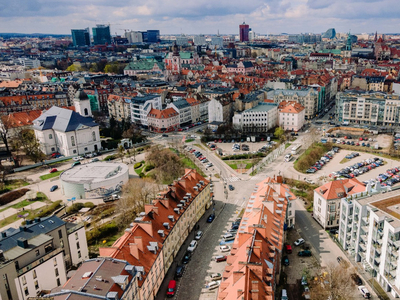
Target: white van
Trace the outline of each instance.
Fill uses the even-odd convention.
[[[281,299],[284,300],[288,300],[287,293],[286,289],[283,289],[282,291],[282,295]]]

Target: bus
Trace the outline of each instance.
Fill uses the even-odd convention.
[[[293,146],[291,150],[291,154],[294,155],[298,153],[301,147],[301,144],[300,144]]]

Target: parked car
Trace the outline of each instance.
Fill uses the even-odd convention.
[[[287,244],[285,244],[285,250],[287,254],[291,254],[292,253],[292,249],[291,245]]]
[[[209,217],[207,219],[207,223],[209,223],[213,222],[213,221],[215,218],[215,214],[213,214],[209,215]]]
[[[221,256],[216,256],[215,259],[216,262],[222,262],[227,260],[227,256],[225,256],[219,255]]]
[[[71,166],[73,167],[81,164],[81,162],[80,161],[76,161],[74,162],[73,162]]]
[[[90,162],[97,162],[100,160],[97,158],[92,158]]]
[[[185,264],[186,264],[190,261],[191,257],[191,253],[190,251],[186,251],[185,255],[184,256],[182,261],[184,265]]]
[[[295,247],[296,246],[297,246],[301,245],[305,243],[305,240],[301,238],[297,240],[294,242]]]
[[[185,269],[185,266],[183,265],[178,265],[176,269],[175,276],[178,277],[182,277]]]
[[[298,251],[298,256],[307,257],[311,256],[312,254],[310,250],[304,250],[299,252]]]
[[[284,256],[283,259],[283,263],[286,267],[287,266],[290,264],[288,256]]]
[[[221,245],[220,247],[220,251],[223,252],[227,252],[231,250],[231,247],[227,245]]]
[[[211,280],[214,281],[222,279],[222,274],[220,273],[214,273],[210,275]]]
[[[229,190],[232,191],[235,189],[233,185],[229,185]]]
[[[365,286],[359,286],[358,288],[360,292],[364,298],[369,299],[371,296],[370,292],[368,290]]]
[[[58,185],[54,185],[50,188],[50,192],[53,192],[58,189]]]
[[[167,293],[167,297],[173,297],[175,296],[176,288],[176,281],[174,280],[170,280],[168,286]]]
[[[223,239],[225,242],[230,241],[235,239],[235,236],[233,234],[229,233],[225,234],[225,236],[224,234]]]
[[[210,290],[218,288],[221,282],[222,281],[219,280],[215,281],[211,281],[207,286],[208,289]]]
[[[350,275],[352,276],[351,277],[355,284],[359,286],[363,284],[361,277],[358,274],[354,273]]]
[[[193,252],[196,248],[197,246],[197,242],[196,240],[192,240],[189,245],[187,249],[187,251]]]
[[[49,173],[53,173],[59,171],[55,168],[51,168],[53,169],[50,169]]]
[[[201,231],[197,231],[196,235],[195,236],[195,240],[200,240],[203,234],[203,232]]]

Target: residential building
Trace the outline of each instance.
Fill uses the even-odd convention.
[[[276,288],[279,283],[279,278],[281,274],[281,264],[283,247],[285,240],[284,230],[286,225],[290,227],[294,226],[294,217],[295,211],[293,202],[296,198],[292,193],[287,185],[282,184],[282,177],[278,176],[277,179],[268,178],[257,184],[249,199],[239,226],[239,230],[233,243],[231,252],[227,259],[227,265],[222,275],[222,281],[219,288],[217,300],[242,299],[277,299]]]
[[[130,121],[131,119],[131,101],[132,95],[127,95],[121,94],[123,95],[115,94],[110,94],[108,97],[108,108],[109,116],[114,118],[115,120],[119,122],[126,121]]]
[[[192,117],[191,123],[196,123],[200,121],[200,106],[201,102],[200,101],[195,99],[196,98],[187,98],[186,100],[189,105],[190,105],[191,109],[191,119]]]
[[[25,226],[21,226],[17,229],[10,228],[5,231],[1,232],[0,245],[1,245],[0,258],[0,273],[2,280],[0,291],[0,299],[17,299],[24,300],[37,295],[42,291],[50,290],[65,283],[67,279],[67,271],[73,266],[77,266],[83,261],[88,259],[88,253],[85,229],[83,224],[66,223],[56,216],[52,216],[47,218],[35,218],[35,220],[27,220]]]
[[[124,75],[134,76],[135,75],[146,75],[149,73],[157,73],[162,74],[165,68],[164,63],[152,58],[153,59],[145,59],[135,60],[129,63],[124,69]]]
[[[180,99],[172,102],[167,105],[167,108],[173,108],[179,115],[179,122],[181,126],[188,125],[192,123],[192,117],[191,113],[192,109],[191,105],[188,103],[186,99],[182,98]]]
[[[140,95],[131,98],[131,122],[146,127],[148,126],[147,118],[149,113],[152,108],[157,109],[161,109],[161,96],[158,94],[147,94],[142,96]]]
[[[249,26],[247,23],[246,25],[244,21],[242,25],[241,23],[239,26],[239,38],[240,42],[248,42],[249,40],[249,30],[250,32]]]
[[[254,72],[254,66],[252,62],[250,61],[241,61],[237,64],[231,64],[226,66],[227,70],[227,72],[232,73],[242,74],[246,75],[250,74]]]
[[[278,112],[279,126],[285,130],[294,131],[298,131],[304,126],[305,120],[305,108],[300,103],[292,101],[283,101],[279,103]]]
[[[194,45],[200,45],[198,46],[206,45],[206,37],[204,35],[200,34],[201,35],[195,35],[193,39]]]
[[[235,99],[235,111],[241,111],[250,109],[258,105],[266,100],[266,93],[262,90],[257,90],[243,96],[241,94],[241,96]]]
[[[126,229],[124,234],[109,248],[100,248],[100,256],[120,259],[124,258],[141,276],[138,282],[139,294],[139,299],[144,300],[154,299],[167,272],[173,263],[180,248],[198,221],[210,205],[211,197],[209,181],[205,179],[194,170],[186,169],[184,175],[163,191],[159,195],[151,204],[145,204],[145,210],[132,223],[130,228]]]
[[[119,299],[124,300],[128,300],[139,299],[138,286],[138,281],[141,277],[140,272],[127,262],[123,260],[106,258],[98,258],[86,260],[82,264],[69,279],[66,283],[51,290],[51,292],[44,297],[48,298],[52,298],[60,300],[75,299],[73,298],[87,300],[94,299],[115,300]]]
[[[398,267],[400,250],[400,221],[399,217],[400,191],[396,190],[382,193],[383,189],[378,182],[378,187],[371,188],[371,186],[367,185],[367,191],[341,199],[341,215],[338,239],[343,248],[356,263],[372,276],[385,292],[390,293],[393,298],[400,298],[400,272]]]
[[[229,97],[217,97],[211,99],[208,104],[208,115],[209,123],[216,121],[216,122],[220,122],[227,123],[231,122],[233,109],[233,103],[230,99]]]
[[[299,103],[305,107],[305,117],[307,120],[315,117],[318,111],[318,99],[319,101],[318,93],[315,89],[311,88],[304,88],[306,89],[291,90],[285,89],[287,90],[275,90],[274,93],[273,99],[275,103],[279,103],[283,101],[294,101]]]
[[[90,46],[90,37],[89,28],[85,28],[87,29],[71,29],[72,38],[74,47],[79,47]]]
[[[210,100],[206,97],[204,97],[200,95],[196,95],[196,99],[200,102],[199,108],[200,120],[203,121],[207,121],[209,118],[208,111],[208,107]]]
[[[400,117],[400,100],[399,95],[393,94],[388,94],[381,92],[370,92],[355,90],[351,90],[338,93],[336,100],[336,117],[338,122],[348,122],[352,124],[375,125],[373,126],[395,125],[399,123]]]
[[[92,28],[93,35],[93,39],[94,45],[104,45],[108,44],[109,46],[111,43],[110,25],[98,25],[97,26]]]
[[[232,120],[233,125],[235,128],[240,130],[244,133],[253,133],[266,132],[272,128],[276,127],[278,124],[278,105],[275,103],[260,103],[259,105],[247,110],[240,112],[236,112]]]
[[[1,125],[2,130],[8,131],[7,133],[7,137],[16,137],[21,130],[30,129],[33,124],[33,121],[41,115],[42,111],[40,110],[33,110],[31,111],[12,113],[8,115],[1,116],[1,122],[0,127]]]
[[[346,197],[366,191],[366,185],[355,178],[350,179],[340,179],[329,182],[315,189],[314,191],[313,208],[314,206],[313,215],[314,218],[324,229],[335,228],[339,227],[341,199]]]
[[[162,110],[156,109],[151,109],[147,117],[148,126],[150,131],[162,133],[160,132],[169,132],[178,130],[180,123],[180,119],[179,114],[174,108],[170,107]]]
[[[42,152],[48,155],[55,152],[59,152],[63,155],[68,156],[84,154],[90,152],[98,152],[101,148],[99,129],[99,125],[94,122],[91,111],[89,97],[80,89],[76,94],[74,100],[75,108],[76,112],[69,109],[60,108],[55,106],[42,113],[42,115],[33,121],[33,127],[35,135],[39,142]]]

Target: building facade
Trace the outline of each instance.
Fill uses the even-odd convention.
[[[280,103],[279,102],[278,111],[279,126],[285,130],[294,131],[298,131],[304,126],[305,120],[305,109],[300,103],[288,101],[284,101]]]
[[[266,132],[272,128],[276,127],[278,124],[278,105],[275,103],[262,103],[252,108],[241,112],[236,113],[233,117],[232,122],[234,127],[240,130],[244,133],[249,133]]]
[[[179,115],[179,122],[181,126],[188,125],[193,122],[192,121],[192,108],[190,104],[184,99],[183,98],[172,102],[167,105],[167,108],[173,108]]]
[[[247,23],[246,25],[243,21],[243,24],[240,24],[239,27],[239,38],[240,42],[248,42],[249,40],[249,30],[250,32],[249,26]]]
[[[149,113],[152,109],[161,109],[161,96],[158,94],[145,94],[147,95],[132,97],[131,100],[131,122],[146,127],[148,126],[148,122],[147,118]]]
[[[163,110],[155,109],[151,109],[147,117],[148,121],[148,126],[151,131],[161,133],[165,132],[169,132],[178,130],[180,124],[180,120],[179,113],[171,107]]]
[[[97,25],[97,26],[92,28],[93,38],[94,45],[104,45],[108,44],[109,46],[111,43],[110,25]]]
[[[71,31],[73,43],[74,47],[79,47],[90,46],[90,37],[89,28],[85,28],[87,29],[72,29]]]

